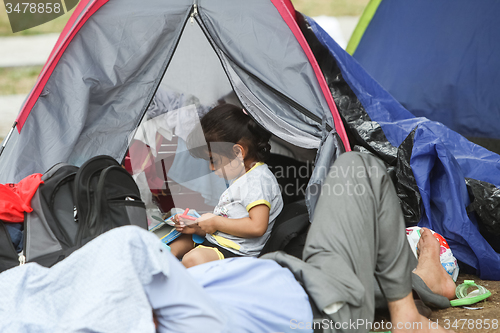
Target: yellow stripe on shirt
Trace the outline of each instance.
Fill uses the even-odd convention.
[[[237,250],[240,250],[241,246],[238,244],[224,237],[217,235],[212,234],[212,235],[217,242],[217,243],[223,247],[230,248]]]
[[[267,200],[261,199],[262,200],[258,200],[251,203],[246,206],[246,210],[248,211],[254,207],[258,205],[264,204],[265,205],[269,207],[269,209],[271,209],[271,205]]]

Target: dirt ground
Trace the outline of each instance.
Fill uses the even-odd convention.
[[[500,332],[500,281],[490,281],[482,280],[473,275],[464,274],[460,274],[457,281],[457,286],[465,280],[474,280],[476,284],[481,285],[490,291],[492,295],[484,301],[468,306],[471,308],[478,308],[477,310],[467,309],[460,307],[452,307],[445,309],[433,309],[430,319],[435,322],[446,328],[456,332],[479,333],[487,333]],[[376,319],[379,323],[382,320],[386,321],[390,318],[387,313],[378,313]],[[469,292],[475,289],[470,288]]]
[[[482,280],[473,275],[464,274],[460,274],[457,281],[457,286],[465,280],[474,280],[476,284],[481,285],[487,289],[493,294],[490,297],[483,301],[470,306],[470,308],[482,308],[477,310],[464,309],[463,307],[452,307],[440,310],[434,310],[430,318],[432,321],[437,321],[443,326],[458,332],[482,333],[491,332],[500,332],[500,281],[490,281]],[[490,329],[485,328],[485,323],[490,323]],[[496,321],[496,325],[492,324]],[[469,289],[471,292],[473,289]]]

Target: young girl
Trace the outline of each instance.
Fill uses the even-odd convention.
[[[282,210],[283,202],[278,184],[273,174],[263,162],[270,152],[269,138],[270,134],[253,121],[242,109],[230,104],[224,104],[211,109],[201,120],[203,146],[199,147],[200,138],[196,136],[201,131],[193,131],[187,140],[192,156],[209,160],[211,170],[218,176],[225,179],[230,185],[221,196],[213,213],[205,213],[191,225],[185,225],[176,217],[176,229],[184,234],[170,244],[172,253],[181,260],[185,267],[189,267],[211,261],[240,256],[257,256],[260,252],[270,235],[275,219]],[[192,233],[205,237],[204,243],[197,246],[193,243]]]

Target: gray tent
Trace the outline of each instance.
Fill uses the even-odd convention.
[[[317,188],[329,167],[340,153],[350,149],[344,127],[320,69],[296,22],[295,11],[288,1],[255,0],[251,1],[157,0],[82,0],[61,35],[35,86],[23,106],[0,157],[0,183],[16,182],[33,173],[42,173],[57,162],[67,162],[78,166],[93,156],[107,154],[122,162],[133,137],[137,139],[139,125],[151,119],[144,114],[163,101],[151,102],[158,89],[187,102],[181,106],[177,101],[176,111],[193,104],[199,115],[205,109],[230,98],[245,108],[253,118],[274,135],[274,149],[280,142],[286,146],[289,155],[299,159],[302,151],[312,153],[315,168],[308,186],[310,210],[314,205]],[[167,98],[169,107],[176,101]]]

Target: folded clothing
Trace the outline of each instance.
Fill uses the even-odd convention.
[[[4,224],[10,236],[10,238],[17,253],[21,252],[23,249],[23,242],[24,238],[23,229],[23,224],[19,223],[8,223]]]

